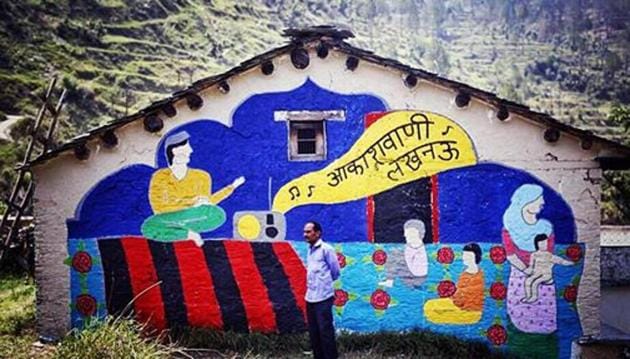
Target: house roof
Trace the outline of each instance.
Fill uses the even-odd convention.
[[[276,57],[302,49],[307,45],[317,45],[318,51],[326,52],[333,49],[360,60],[399,70],[408,74],[407,78],[412,80],[424,80],[442,86],[483,101],[501,110],[528,118],[546,127],[576,136],[586,142],[599,142],[624,154],[624,157],[601,157],[597,159],[604,169],[630,169],[630,147],[596,135],[590,131],[583,130],[561,122],[546,114],[532,110],[528,107],[499,97],[493,93],[476,88],[457,81],[447,79],[436,74],[404,64],[399,61],[379,56],[370,51],[353,46],[343,40],[354,36],[350,30],[325,25],[298,29],[284,29],[283,36],[291,38],[288,44],[275,48],[256,56],[223,73],[198,80],[185,89],[174,93],[168,97],[153,103],[136,113],[114,120],[107,124],[84,133],[22,165],[22,167],[30,167],[44,162],[66,151],[84,146],[88,140],[101,136],[108,132],[131,122],[153,115],[157,115],[167,107],[172,107],[172,103],[187,98],[215,85],[225,86],[226,80],[233,76],[270,62]]]

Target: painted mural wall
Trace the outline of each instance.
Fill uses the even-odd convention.
[[[576,243],[576,227],[572,209],[556,191],[528,172],[489,161],[479,161],[474,141],[455,119],[431,111],[391,109],[382,99],[368,94],[344,94],[331,91],[309,79],[290,91],[254,94],[234,109],[231,127],[210,118],[198,118],[165,132],[155,150],[155,165],[132,164],[108,175],[87,192],[67,223],[72,327],[82,327],[89,318],[133,310],[139,319],[159,329],[188,325],[226,330],[290,333],[305,331],[305,261],[307,250],[301,232],[305,220],[314,219],[322,223],[324,239],[334,244],[343,273],[335,288],[335,327],[359,332],[402,331],[421,328],[478,341],[517,353],[536,351],[547,356],[570,357],[572,341],[583,334],[576,303],[583,267],[584,245]],[[290,158],[290,120],[285,114],[336,114],[337,118],[324,118],[325,158],[299,162]]]

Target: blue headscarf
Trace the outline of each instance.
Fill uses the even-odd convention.
[[[526,223],[523,217],[522,212],[523,207],[539,198],[543,195],[543,187],[533,184],[523,184],[512,195],[510,205],[503,215],[503,223],[504,227],[509,233],[512,240],[518,248],[531,252],[535,251],[534,239],[537,234],[546,234],[548,237],[553,231],[553,227],[551,223],[544,219],[539,219],[533,224]]]

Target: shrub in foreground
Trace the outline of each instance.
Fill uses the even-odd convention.
[[[81,331],[76,331],[67,336],[59,345],[55,354],[55,358],[72,359],[99,358],[167,358],[179,351],[174,346],[162,344],[160,338],[146,336],[142,334],[144,327],[133,320],[109,317],[101,321],[94,321]]]

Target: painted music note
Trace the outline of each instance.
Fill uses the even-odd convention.
[[[291,196],[290,200],[295,200],[295,199],[300,197],[300,191],[298,187],[296,186],[291,186],[293,187],[289,188],[289,193]]]
[[[443,136],[447,135],[449,131],[453,128],[451,125],[448,125],[445,131],[441,133]]]
[[[313,189],[317,186],[313,185],[309,185],[308,188],[308,190],[307,197],[311,197],[313,193]]]

